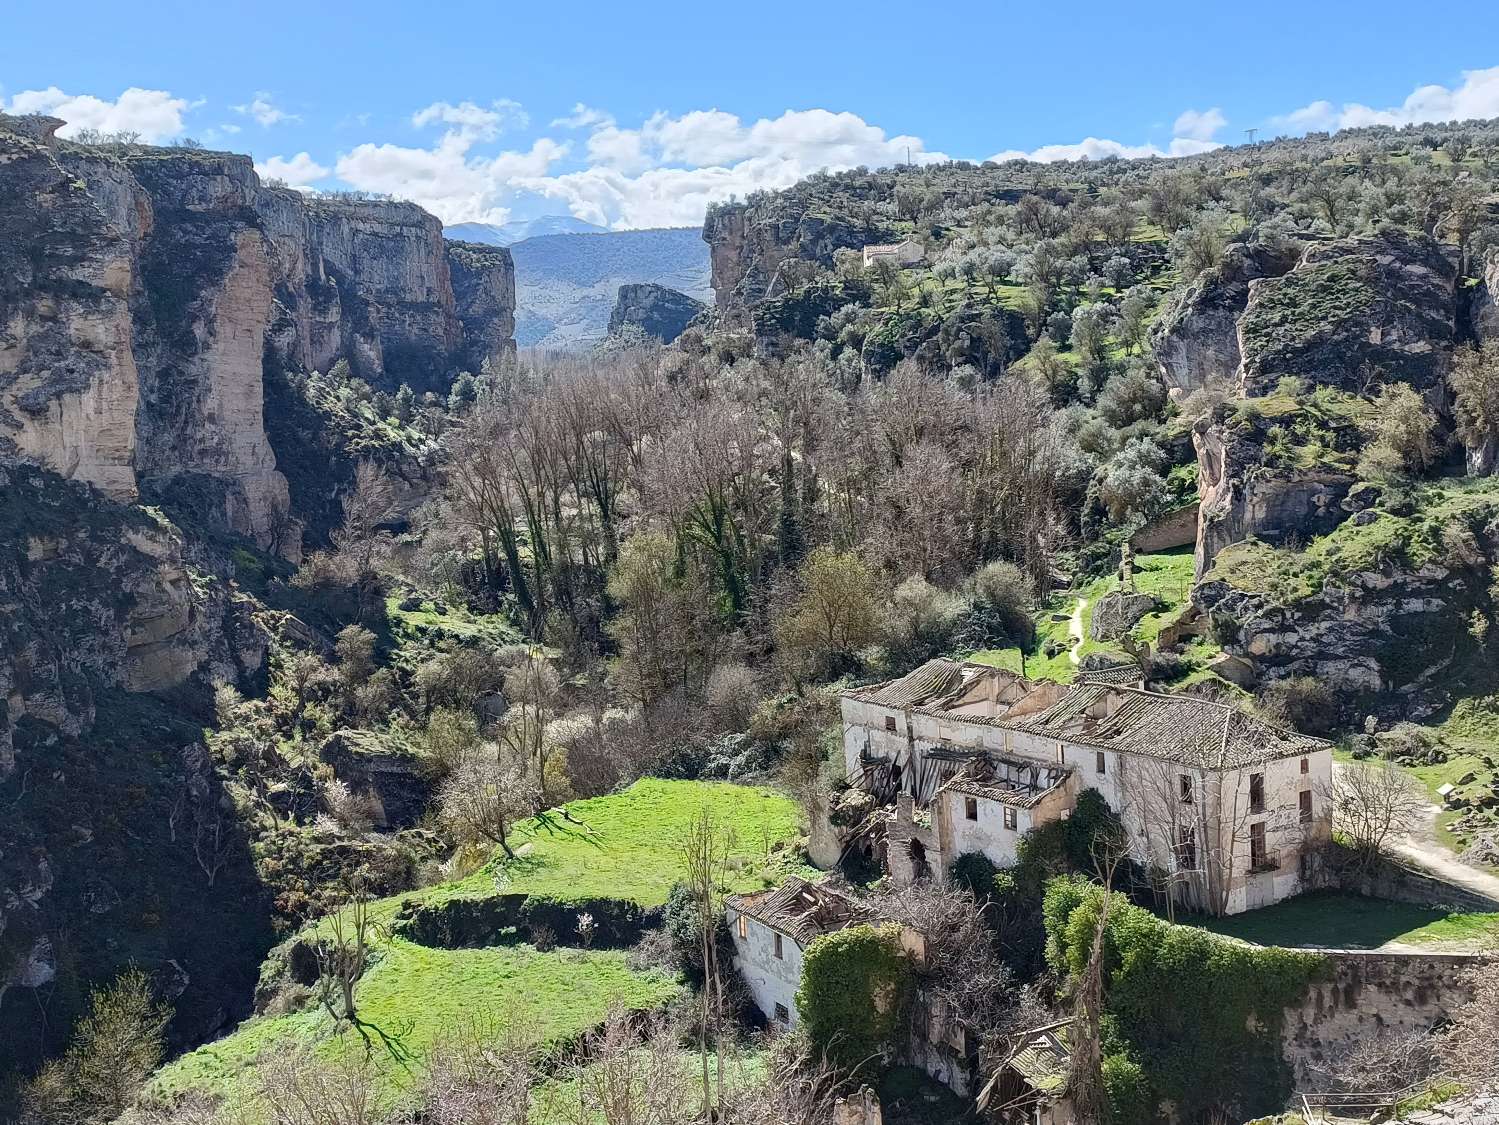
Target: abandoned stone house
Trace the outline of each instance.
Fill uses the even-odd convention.
[[[982,665],[938,659],[896,680],[844,692],[841,702],[846,778],[886,811],[877,821],[889,870],[899,880],[945,875],[959,856],[978,851],[1000,866],[1015,862],[1017,842],[1029,830],[1070,815],[1084,789],[1095,788],[1124,823],[1132,856],[1184,908],[1226,915],[1271,904],[1308,888],[1316,877],[1315,857],[1330,837],[1331,744],[1281,730],[1232,707],[1193,696],[1146,691],[1133,670],[1110,670],[1068,686]]]
[[[733,963],[761,1011],[775,1026],[790,1027],[798,1023],[795,996],[801,982],[804,952],[816,937],[874,920],[868,911],[848,897],[793,876],[777,888],[726,897],[725,912],[735,952]]]
[[[866,269],[881,260],[888,260],[902,268],[910,268],[925,261],[925,249],[921,242],[913,238],[908,238],[898,243],[866,245],[863,249],[863,264]]]

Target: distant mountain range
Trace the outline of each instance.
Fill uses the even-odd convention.
[[[515,340],[521,348],[578,349],[604,338],[620,285],[654,282],[711,304],[709,251],[698,228],[669,228],[610,232],[571,217],[551,217],[495,227],[482,224],[457,224],[445,230],[447,237],[503,245],[508,233],[520,228],[544,229],[542,223],[566,228],[558,232],[533,235],[509,242],[516,272]]]
[[[510,246],[517,242],[534,237],[563,234],[605,233],[608,229],[571,216],[548,215],[529,220],[508,222],[504,224],[462,223],[446,227],[444,233],[447,238],[500,246]]]

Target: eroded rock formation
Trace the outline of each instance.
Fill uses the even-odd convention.
[[[1358,394],[1385,382],[1406,382],[1439,402],[1445,395],[1444,379],[1456,333],[1456,265],[1434,239],[1389,228],[1372,237],[1343,239],[1309,246],[1293,269],[1283,275],[1250,281],[1248,303],[1238,323],[1239,383],[1246,396],[1272,393],[1282,378],[1297,377],[1312,385],[1330,385]]]
[[[655,283],[622,284],[608,323],[609,334],[618,333],[628,325],[637,328],[645,335],[662,343],[670,343],[678,338],[691,320],[705,308],[704,304],[680,292]]]
[[[1164,380],[1174,394],[1187,394],[1214,380],[1228,381],[1237,377],[1241,360],[1237,324],[1248,302],[1251,281],[1284,273],[1296,260],[1293,248],[1237,244],[1230,247],[1218,269],[1206,271],[1177,297],[1162,314],[1152,330],[1151,343]]]
[[[457,370],[500,360],[512,352],[514,278],[507,250],[445,245],[438,220],[410,203],[315,197],[261,184],[248,157],[186,149],[87,147],[57,141],[55,118],[0,118],[0,347],[0,455],[24,458],[129,502],[137,496],[175,501],[266,546],[276,542],[294,555],[297,537],[285,534],[289,494],[264,431],[264,365],[291,370],[326,369],[341,357],[377,388],[442,389]]]

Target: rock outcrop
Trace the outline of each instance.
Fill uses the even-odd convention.
[[[1471,321],[1474,334],[1480,341],[1499,340],[1499,249],[1490,249],[1483,265],[1480,283],[1475,289],[1471,306]]]
[[[1165,382],[1174,395],[1189,394],[1213,380],[1229,381],[1237,376],[1241,360],[1237,322],[1247,306],[1251,281],[1283,274],[1294,265],[1296,250],[1289,247],[1275,247],[1258,244],[1230,246],[1218,268],[1206,271],[1174,299],[1155,324],[1151,334],[1152,349]]]
[[[285,535],[289,496],[265,433],[263,369],[269,363],[286,370],[326,369],[340,357],[375,387],[441,389],[457,370],[503,359],[513,351],[514,277],[506,250],[448,248],[437,220],[411,203],[316,197],[261,184],[248,157],[200,150],[78,145],[56,140],[56,119],[0,117],[0,457],[22,458],[97,487],[116,499],[176,502],[265,546],[277,541],[295,555],[295,537]]]
[[[608,330],[611,335],[621,332],[629,325],[637,329],[647,336],[664,344],[674,342],[687,326],[706,306],[688,295],[657,284],[639,283],[620,285],[616,303],[609,319]]]
[[[139,508],[119,505],[45,470],[22,464],[0,468],[0,705],[9,731],[27,717],[74,736],[90,730],[100,691],[151,691],[175,687],[197,674],[204,683],[237,682],[260,670],[267,636],[252,618],[250,602],[233,594],[226,582],[212,578],[213,559],[184,538],[179,528]]]
[[[1230,406],[1199,422],[1193,434],[1199,465],[1199,502],[1195,571],[1200,579],[1223,548],[1253,537],[1273,543],[1293,538],[1303,542],[1334,529],[1349,513],[1341,505],[1356,481],[1353,474],[1330,463],[1324,468],[1309,468],[1277,464],[1266,447],[1269,424],[1259,417],[1244,418]]]
[[[1366,508],[1363,490],[1350,496],[1343,506],[1359,509],[1314,549],[1289,557],[1260,544],[1244,543],[1225,551],[1192,593],[1193,604],[1209,619],[1213,633],[1227,652],[1251,664],[1260,681],[1311,675],[1351,703],[1350,719],[1375,711],[1402,720],[1429,716],[1470,685],[1483,686],[1487,678],[1486,623],[1495,613],[1490,569],[1499,561],[1499,492],[1431,488],[1415,506],[1398,492]]]
[[[1250,281],[1248,303],[1238,323],[1239,381],[1244,395],[1270,394],[1284,377],[1298,377],[1310,385],[1331,385],[1357,394],[1384,382],[1406,382],[1439,403],[1445,395],[1445,377],[1456,332],[1456,265],[1440,245],[1428,236],[1387,228],[1373,237],[1341,239],[1308,247],[1293,269],[1283,275]]]
[[[514,267],[510,251],[503,247],[448,240],[446,246],[455,303],[465,343],[464,366],[476,374],[487,364],[497,364],[514,355],[516,289]]]
[[[1094,641],[1112,641],[1124,636],[1140,620],[1155,608],[1155,599],[1148,594],[1113,591],[1099,599],[1093,609],[1090,633]]]
[[[894,241],[894,232],[879,224],[873,226],[804,205],[799,198],[787,192],[759,204],[724,204],[709,210],[702,233],[710,248],[711,280],[718,310],[731,315],[775,293],[774,286],[787,260],[804,259],[831,267],[836,249],[859,249],[867,244]]]
[[[118,500],[132,500],[136,497],[135,456],[139,380],[131,345],[131,296],[137,282],[130,244],[119,236],[94,198],[52,156],[51,135],[62,121],[30,118],[28,134],[0,132],[0,459],[9,454],[49,464],[63,474],[92,484]]]

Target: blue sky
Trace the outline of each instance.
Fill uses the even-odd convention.
[[[749,4],[451,3],[118,2],[10,0],[0,38],[0,104],[13,111],[51,111],[80,127],[132,128],[155,142],[186,136],[254,156],[262,172],[305,187],[357,187],[418,200],[449,222],[567,213],[614,226],[692,224],[709,201],[785,184],[820,168],[934,159],[1192,152],[1260,128],[1262,136],[1349,124],[1499,115],[1499,4],[1466,4],[1450,18],[1422,18],[1409,3],[1202,3],[1094,4],[759,2]]]

